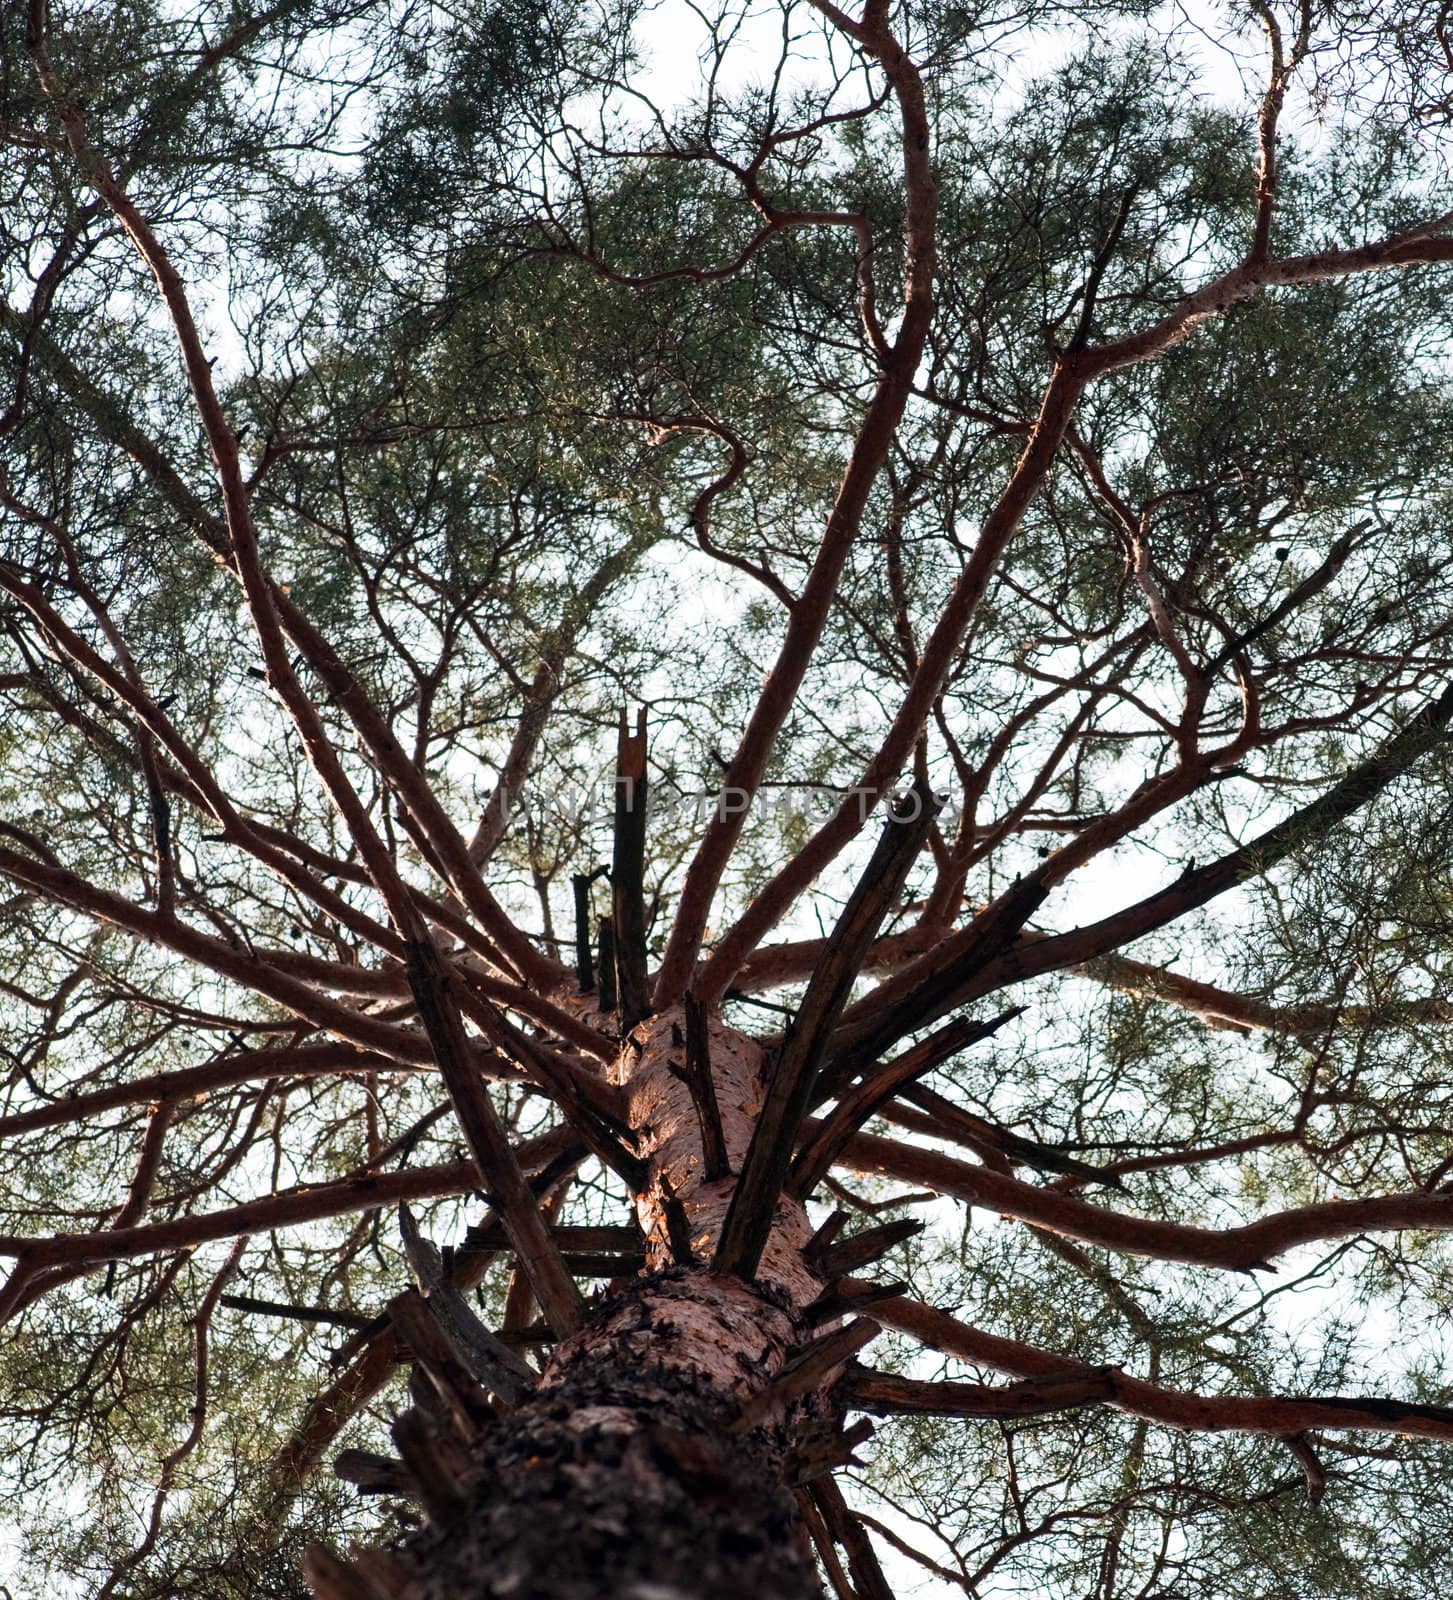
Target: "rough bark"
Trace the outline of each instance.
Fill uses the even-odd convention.
[[[745,1593],[771,1600],[807,1600],[821,1592],[802,1542],[795,1499],[784,1481],[785,1429],[768,1427],[737,1435],[730,1430],[743,1394],[780,1366],[794,1337],[794,1318],[747,1286],[700,1271],[674,1268],[639,1281],[597,1311],[594,1320],[555,1354],[535,1398],[487,1427],[475,1457],[475,1475],[458,1516],[427,1529],[406,1552],[413,1575],[405,1594],[412,1600],[600,1600],[604,1595],[634,1600],[737,1600]]]
[[[784,1196],[756,1277],[750,1282],[710,1271],[710,1259],[761,1101],[765,1060],[758,1044],[709,1017],[707,1041],[729,1176],[709,1178],[685,1061],[686,1017],[677,1007],[643,1022],[628,1036],[609,1075],[620,1090],[649,1175],[635,1200],[647,1270],[616,1293],[587,1305],[585,1325],[555,1348],[534,1394],[513,1410],[476,1406],[472,1438],[442,1433],[414,1476],[431,1478],[433,1503],[427,1527],[393,1551],[391,1592],[407,1600],[621,1600],[807,1599],[821,1594],[791,1481],[797,1474],[792,1449],[804,1424],[822,1426],[831,1410],[823,1394],[847,1355],[809,1385],[783,1384],[781,1401],[771,1382],[820,1333],[802,1313],[824,1289],[802,1254],[812,1232],[801,1202]]]

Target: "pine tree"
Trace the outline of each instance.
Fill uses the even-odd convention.
[[[920,1566],[940,1593],[1077,1596],[1426,1596],[1444,1591],[1453,1418],[1440,1335],[1452,1291],[1447,965],[1453,957],[1453,665],[1445,294],[1453,261],[1445,21],[1430,8],[1261,3],[1192,15],[1130,3],[617,5],[323,0],[102,8],[27,0],[0,33],[0,974],[4,1502],[26,1591],[108,1596],[584,1597],[882,1597]]]

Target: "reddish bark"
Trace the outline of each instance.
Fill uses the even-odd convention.
[[[445,1490],[435,1484],[429,1527],[394,1553],[410,1600],[500,1596],[582,1600],[608,1594],[657,1599],[758,1594],[766,1600],[806,1600],[821,1593],[802,1539],[789,1459],[800,1421],[824,1413],[822,1394],[840,1374],[853,1339],[816,1364],[801,1351],[815,1336],[803,1312],[823,1288],[802,1254],[812,1234],[800,1201],[784,1196],[754,1282],[712,1272],[709,1260],[736,1178],[707,1180],[699,1116],[684,1069],[685,1015],[679,1010],[649,1019],[626,1040],[612,1074],[622,1089],[649,1173],[636,1204],[651,1266],[618,1295],[590,1306],[584,1326],[555,1348],[533,1396],[503,1416],[478,1409],[468,1439],[454,1434],[431,1447],[453,1475]],[[763,1054],[751,1040],[709,1018],[707,1041],[726,1156],[739,1169],[762,1095]],[[388,1360],[368,1351],[316,1421],[309,1451],[375,1389]],[[774,1384],[790,1362],[805,1376]],[[686,1228],[671,1226],[675,1207]]]

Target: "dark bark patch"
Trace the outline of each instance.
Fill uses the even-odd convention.
[[[622,1295],[596,1305],[589,1329],[563,1350],[537,1396],[491,1424],[477,1446],[473,1496],[458,1515],[415,1536],[402,1553],[412,1569],[411,1600],[744,1600],[821,1600],[817,1577],[801,1541],[798,1509],[783,1472],[787,1441],[774,1429],[731,1435],[741,1398],[735,1381],[660,1360],[663,1336],[681,1314],[700,1317],[716,1290],[705,1277],[676,1270],[639,1281]],[[742,1337],[742,1307],[731,1301],[721,1337],[730,1345]],[[759,1303],[764,1337],[770,1344],[783,1320],[777,1307]],[[736,1375],[740,1364],[729,1356],[726,1369]]]

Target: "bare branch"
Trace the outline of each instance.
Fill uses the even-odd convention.
[[[719,1239],[713,1266],[717,1271],[750,1278],[761,1255],[790,1166],[794,1142],[811,1097],[817,1070],[826,1052],[829,1033],[843,1009],[862,962],[887,913],[896,902],[941,802],[917,785],[894,808],[873,855],[839,919],[776,1058],[765,1097]]]

